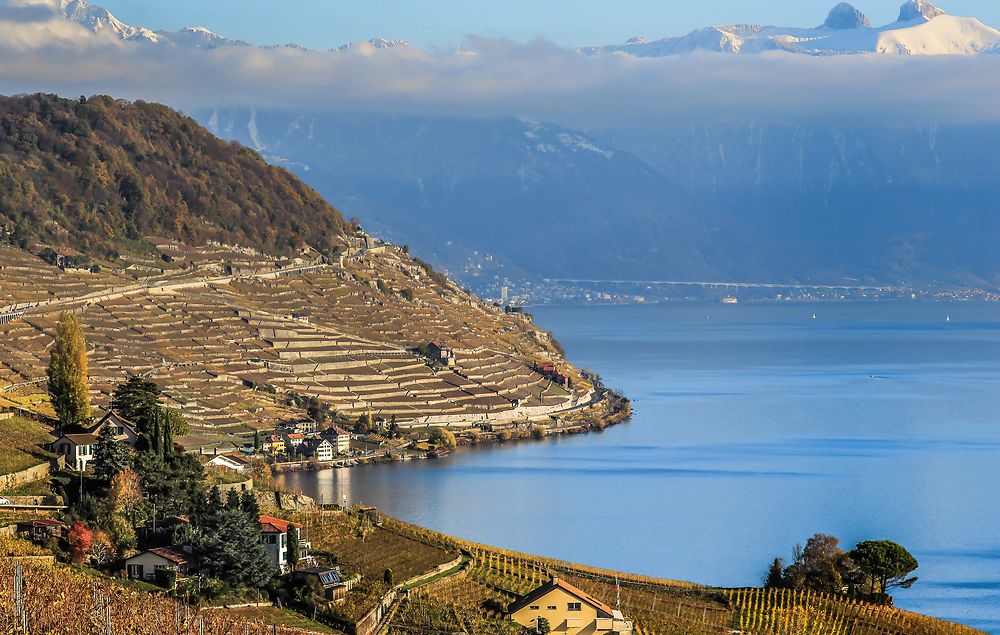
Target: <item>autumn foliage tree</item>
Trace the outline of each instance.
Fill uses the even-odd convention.
[[[66,426],[78,425],[90,417],[90,406],[88,376],[88,363],[85,340],[79,322],[76,317],[68,313],[62,313],[59,318],[47,373],[49,390],[52,404],[61,425]]]
[[[69,545],[72,562],[76,564],[82,564],[86,556],[92,547],[94,540],[93,533],[87,528],[86,524],[80,521],[75,521],[69,528],[67,539]]]

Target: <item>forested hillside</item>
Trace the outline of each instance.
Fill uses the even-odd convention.
[[[326,254],[338,249],[349,226],[335,209],[285,170],[267,165],[255,151],[218,139],[189,118],[165,106],[100,97],[72,101],[49,95],[0,98],[0,224],[7,241],[23,247],[34,242],[74,248],[94,258],[112,258],[127,245],[132,249],[141,248],[136,242],[150,235],[164,236],[195,244],[213,241],[254,247],[273,254],[291,254],[307,244]]]

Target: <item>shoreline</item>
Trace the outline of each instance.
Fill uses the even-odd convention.
[[[401,451],[395,455],[389,450],[376,456],[347,458],[332,463],[317,463],[305,461],[293,465],[287,464],[271,466],[275,477],[289,473],[312,472],[383,464],[402,463],[417,460],[432,460],[466,448],[489,445],[502,445],[513,442],[537,441],[554,435],[586,434],[603,431],[609,427],[629,422],[632,417],[631,401],[619,393],[605,388],[602,398],[590,406],[595,412],[580,411],[557,419],[553,424],[527,420],[518,422],[509,422],[509,426],[489,433],[474,427],[455,432],[456,447],[445,451],[437,450],[417,452],[408,455]],[[401,450],[408,449],[409,444]]]

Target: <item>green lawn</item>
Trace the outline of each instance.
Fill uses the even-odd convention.
[[[268,625],[275,625],[302,629],[319,633],[338,633],[340,632],[320,623],[312,620],[307,617],[288,609],[281,609],[271,606],[262,606],[258,607],[243,607],[224,610],[238,617],[251,620],[258,620]]]
[[[52,440],[47,427],[43,424],[30,420],[18,417],[0,420],[0,474],[7,474],[25,469],[46,462],[54,456],[43,451],[40,446]]]

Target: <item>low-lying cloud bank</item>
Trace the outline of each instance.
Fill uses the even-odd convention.
[[[4,93],[53,92],[69,96],[103,93],[125,98],[162,102],[187,110],[226,106],[284,108],[313,113],[364,112],[476,117],[510,115],[580,127],[677,124],[729,120],[816,120],[871,124],[997,121],[1000,114],[1000,56],[953,57],[849,56],[819,58],[781,54],[746,56],[704,54],[657,58],[635,58],[620,54],[590,57],[540,41],[521,43],[470,37],[463,51],[423,51],[407,47],[377,50],[362,45],[344,53],[283,48],[223,47],[207,50],[126,42],[96,34],[46,10],[44,3],[0,1],[0,91]]]

